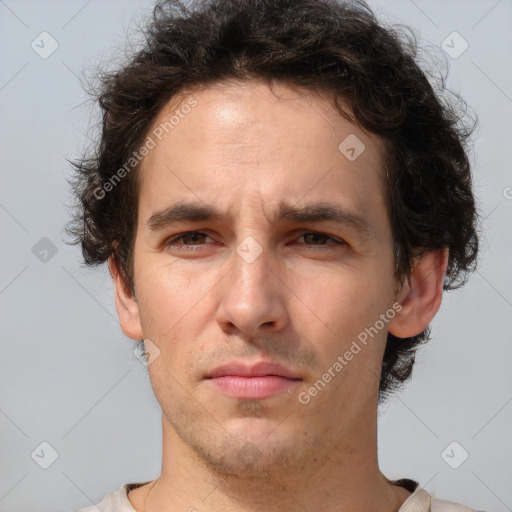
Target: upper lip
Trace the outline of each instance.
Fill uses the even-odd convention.
[[[280,376],[292,379],[300,379],[300,377],[293,371],[279,364],[267,362],[260,362],[249,366],[238,362],[230,362],[230,363],[220,366],[215,369],[208,374],[206,378],[212,378],[224,376],[235,376],[252,377],[267,376],[271,375],[276,376]]]

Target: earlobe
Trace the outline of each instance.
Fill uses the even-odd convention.
[[[409,278],[399,293],[399,301],[402,307],[393,320],[389,323],[389,332],[397,337],[404,338],[415,336],[425,330],[432,320],[439,309],[442,297],[444,280],[448,263],[448,248],[441,248],[424,252],[417,260]]]
[[[123,278],[113,257],[111,256],[108,261],[109,269],[113,281],[115,296],[115,303],[122,332],[128,337],[135,340],[143,339],[142,330],[140,320],[138,304],[134,296],[127,286]]]

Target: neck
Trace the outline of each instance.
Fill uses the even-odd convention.
[[[356,432],[349,433],[336,443],[315,444],[314,451],[303,465],[294,469],[283,467],[242,474],[227,474],[217,470],[198,457],[182,440],[169,422],[162,418],[163,434],[163,456],[161,476],[153,482],[130,493],[129,498],[137,512],[152,512],[159,510],[170,512],[186,511],[195,512],[224,512],[236,510],[240,512],[259,512],[263,510],[270,512],[303,512],[310,509],[319,512],[353,512],[362,511],[396,512],[410,494],[407,490],[392,485],[379,470],[377,456],[377,432],[375,415],[373,428],[358,428]]]

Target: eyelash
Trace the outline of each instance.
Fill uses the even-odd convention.
[[[345,241],[336,239],[330,236],[320,232],[316,232],[305,232],[301,234],[299,238],[301,238],[306,235],[314,235],[324,237],[332,242],[328,244],[320,244],[322,247],[326,245],[343,246],[347,245]],[[176,243],[176,241],[182,238],[186,237],[190,235],[202,235],[207,237],[210,236],[205,233],[198,231],[190,231],[172,237],[166,240],[164,246],[168,247]],[[197,247],[202,244],[181,244],[177,246],[184,250],[193,251],[198,251]],[[319,245],[317,244],[303,244],[306,245]],[[324,250],[323,248],[318,250]]]

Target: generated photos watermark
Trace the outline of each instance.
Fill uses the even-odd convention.
[[[396,302],[384,313],[380,315],[379,319],[375,322],[373,326],[366,328],[358,334],[357,341],[353,340],[350,347],[343,355],[339,355],[334,362],[313,385],[309,387],[307,391],[302,391],[298,396],[298,400],[301,404],[305,405],[309,404],[312,398],[325,388],[327,384],[339,374],[343,369],[362,349],[368,342],[368,337],[374,338],[396,315],[397,312],[401,311],[402,307],[400,303]]]
[[[170,133],[192,110],[198,103],[194,97],[190,97],[180,108],[175,110],[173,115],[166,121],[160,124],[152,130],[150,135],[148,135],[140,148],[132,153],[132,155],[123,166],[118,169],[114,175],[93,191],[95,198],[101,200],[119,184],[123,178],[124,178],[156,147],[158,142],[162,141],[164,136]]]

